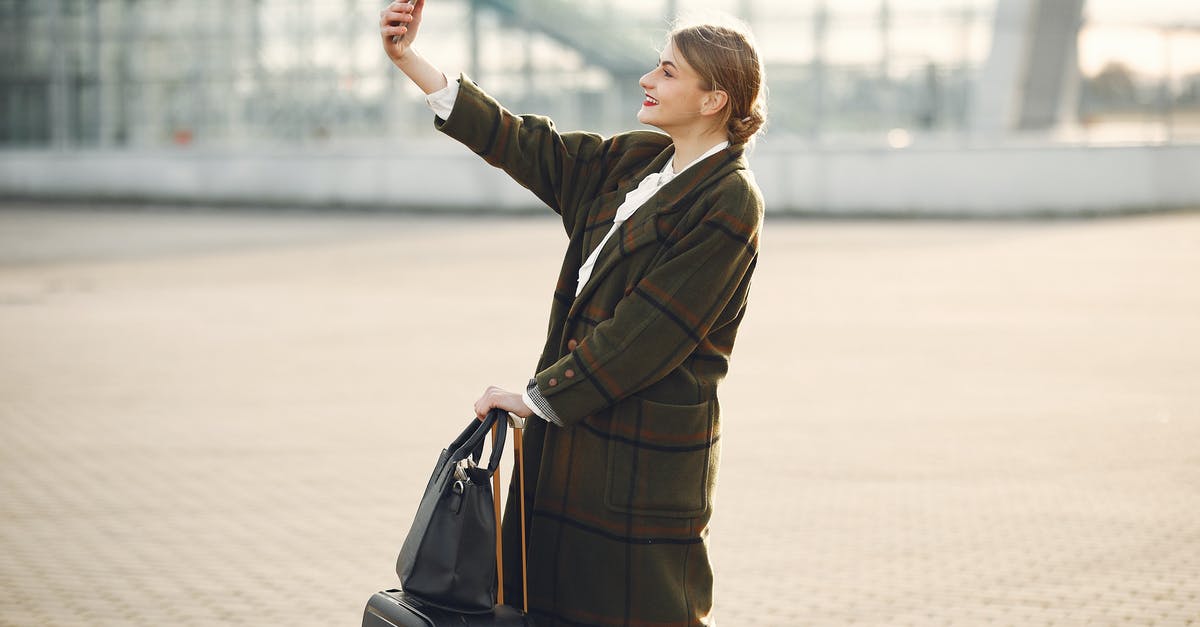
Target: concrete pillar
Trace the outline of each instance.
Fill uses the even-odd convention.
[[[1060,116],[1064,109],[1073,111],[1077,100],[1079,76],[1077,57],[1077,42],[1084,0],[1040,0],[1036,5],[1036,13],[1030,27],[1030,44],[1026,59],[1018,128],[1023,130],[1048,129],[1063,121]],[[1067,94],[1075,94],[1076,99],[1067,103]]]
[[[812,122],[810,128],[810,137],[815,140],[821,136],[823,130],[825,107],[825,59],[828,18],[828,12],[825,0],[819,0],[814,9],[812,38],[813,36],[813,58],[811,64]]]
[[[1082,18],[1083,0],[998,0],[994,19],[992,48],[976,88],[971,117],[973,130],[984,135],[1000,135],[1015,130],[1049,129],[1064,120],[1064,115],[1073,111],[1078,92],[1077,37]]]
[[[478,0],[468,0],[468,9],[469,13],[468,20],[469,72],[472,79],[476,81],[484,80],[481,74],[481,54],[479,37],[480,37],[479,19],[480,9]]]
[[[70,87],[67,46],[75,39],[70,36],[64,8],[61,0],[45,0],[49,21],[49,31],[51,35],[50,55],[49,118],[51,145],[56,148],[65,148],[69,145],[72,134],[70,108],[71,91]]]

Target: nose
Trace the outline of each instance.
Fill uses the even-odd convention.
[[[650,81],[653,75],[654,71],[653,70],[643,75],[639,80],[639,85],[644,89],[642,90],[648,91],[652,89],[653,85]]]

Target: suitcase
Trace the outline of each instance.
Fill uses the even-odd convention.
[[[518,610],[506,605],[498,605],[492,613],[478,614],[464,614],[427,605],[399,590],[392,589],[376,593],[370,599],[365,610],[362,623],[363,627],[440,627],[450,625],[461,627],[481,627],[485,626],[508,627],[526,627],[534,625],[527,617]]]
[[[441,627],[445,626],[466,627],[530,627],[534,625],[532,619],[517,609],[504,604],[504,590],[502,572],[502,555],[501,534],[498,527],[496,534],[498,579],[497,604],[492,612],[475,614],[458,612],[430,605],[398,589],[390,589],[375,593],[369,600],[364,610],[362,627]],[[526,586],[526,549],[524,472],[521,424],[513,427],[518,430],[513,439],[518,470],[521,529],[523,590]],[[499,528],[500,475],[498,469],[493,475],[493,484],[496,508],[496,523]],[[523,607],[528,607],[527,591],[522,597]],[[493,445],[495,442],[495,432],[493,427]]]

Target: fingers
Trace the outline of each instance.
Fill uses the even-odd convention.
[[[512,394],[503,389],[496,386],[489,386],[478,400],[474,403],[474,411],[477,419],[483,420],[492,408],[500,408],[510,412],[511,398]]]
[[[420,21],[421,10],[424,5],[424,0],[417,0],[409,2],[393,2],[386,6],[380,13],[380,32],[389,55],[394,59],[396,54],[402,54],[416,34]]]
[[[381,18],[381,23],[389,23],[412,22],[415,18],[410,12],[401,12],[385,10],[380,12]]]
[[[410,22],[414,20],[414,17],[408,13],[402,13],[390,11],[383,11],[381,14],[380,24],[389,24],[393,25]]]
[[[381,34],[386,35],[401,35],[407,32],[408,28],[407,24],[415,20],[411,14],[385,10],[381,12],[380,25]]]
[[[388,10],[408,13],[413,11],[416,7],[416,3],[400,2],[391,2],[384,10]],[[419,3],[423,5],[423,2]]]
[[[494,400],[493,393],[495,386],[489,386],[481,396],[474,404],[474,411],[477,419],[483,420],[493,405],[491,404]]]
[[[408,32],[408,28],[404,26],[397,26],[381,25],[380,31],[381,35],[388,36],[390,35],[395,36],[400,36],[405,34]]]

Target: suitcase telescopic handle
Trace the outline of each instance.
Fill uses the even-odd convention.
[[[522,598],[522,612],[528,612],[528,606],[525,510],[525,478],[523,456],[523,434],[524,420],[510,420],[514,431],[513,444],[516,458],[518,487],[520,508],[521,550]],[[500,506],[500,470],[496,467],[493,477],[493,486],[496,529],[497,598],[497,605],[504,605],[503,549]],[[493,446],[497,444],[496,424],[492,424]],[[502,438],[499,444],[503,446]]]

